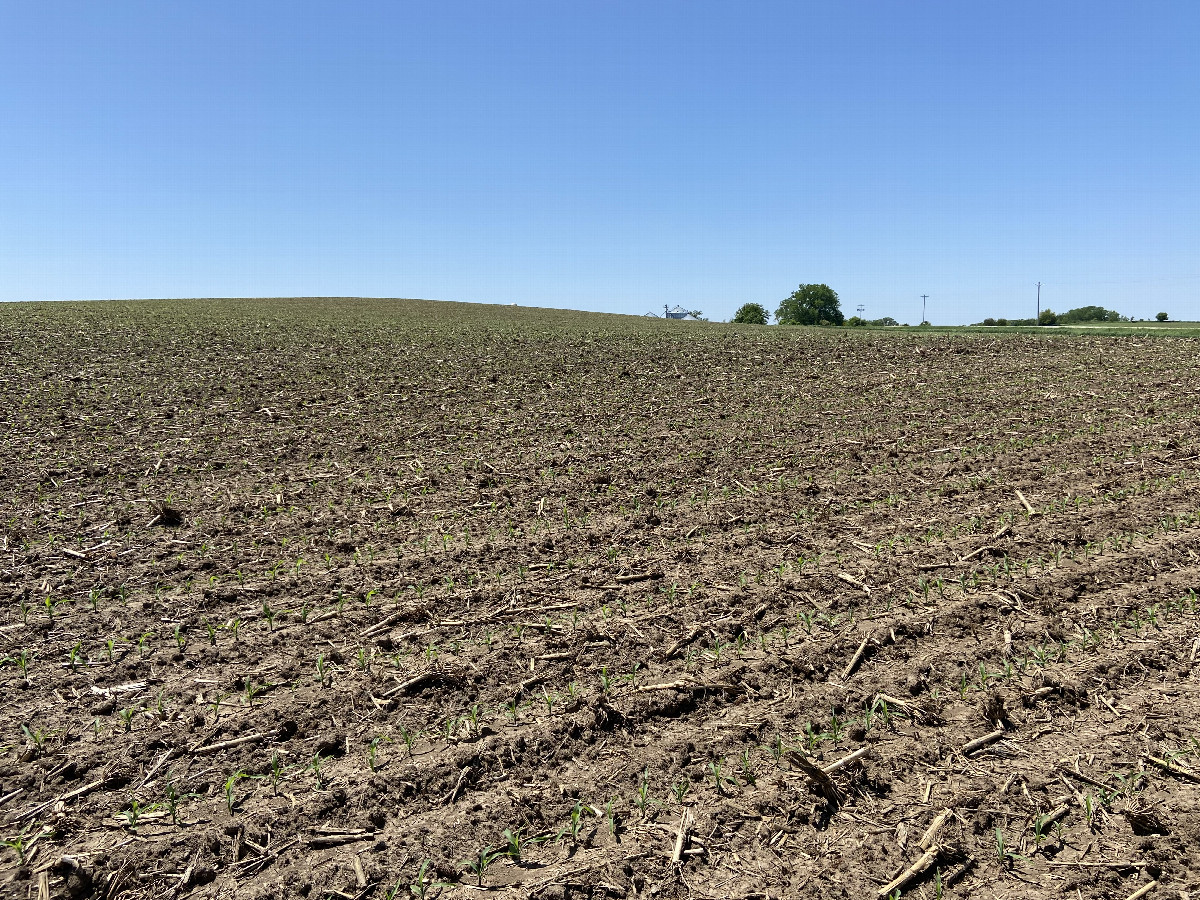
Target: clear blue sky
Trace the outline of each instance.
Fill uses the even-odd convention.
[[[841,294],[844,309],[917,323],[924,292],[934,324],[1032,314],[1038,279],[1044,304],[1059,310],[1095,302],[1132,315],[1200,319],[1200,6],[1193,2],[779,2],[505,2],[38,2],[0,0],[0,300],[142,297],[326,295],[405,296],[640,313],[678,303],[721,320],[746,300],[774,307],[800,282],[826,282]]]

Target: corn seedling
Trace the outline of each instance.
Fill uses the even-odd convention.
[[[681,803],[691,787],[688,778],[684,778],[672,785],[671,790],[677,801]]]
[[[173,825],[178,825],[178,807],[181,797],[173,780],[169,780],[164,789],[165,800],[163,802],[167,809]]]
[[[752,769],[749,750],[743,750],[739,758],[741,765],[740,773],[743,781],[746,785],[754,786],[756,782],[756,777]]]
[[[392,741],[385,735],[379,735],[372,739],[368,746],[367,755],[369,768],[372,773],[377,772],[377,757],[379,746],[383,743],[389,743]]]
[[[460,867],[464,873],[469,873],[476,876],[478,886],[482,887],[484,875],[493,862],[505,855],[505,851],[491,848],[482,848],[474,858],[460,862]]]
[[[640,777],[637,791],[635,795],[634,804],[644,817],[647,806],[652,802],[649,796],[649,770],[647,765]]]
[[[237,783],[246,776],[245,772],[239,770],[231,775],[225,782],[223,787],[227,808],[231,816],[234,812],[236,801],[235,791]]]
[[[47,737],[46,733],[36,728],[31,729],[26,725],[22,724],[21,728],[30,746],[39,754],[43,751],[45,742]]]
[[[32,659],[32,652],[27,650],[22,649],[14,656],[7,657],[0,661],[0,665],[5,665],[10,663],[15,664],[23,679],[29,681],[28,671],[30,663]]]
[[[138,822],[143,813],[149,812],[156,808],[155,804],[144,806],[135,798],[131,798],[127,809],[122,811],[122,815],[126,818],[127,826],[131,832],[136,832]]]
[[[610,835],[617,840],[620,830],[620,823],[618,815],[615,810],[616,797],[612,797],[606,803],[604,809],[604,816]]]
[[[737,781],[733,777],[724,775],[722,770],[724,758],[717,760],[711,760],[707,765],[706,770],[713,781],[715,789],[718,795],[724,795],[724,785],[737,786]]]
[[[247,705],[253,708],[253,702],[255,697],[272,686],[264,683],[257,684],[247,681],[244,690],[244,694],[246,698]]]
[[[781,734],[777,733],[772,743],[764,747],[772,757],[777,765],[781,762],[782,756],[786,749],[783,739]]]
[[[519,828],[515,830],[505,829],[503,835],[506,842],[504,853],[507,856],[515,863],[521,863],[521,849],[523,845],[522,833],[522,829]]]
[[[413,756],[413,747],[419,732],[412,732],[403,726],[399,726],[398,730],[410,758]]]
[[[428,894],[432,889],[448,887],[447,883],[433,881],[430,871],[432,864],[429,859],[424,859],[420,866],[415,879],[408,886],[410,895],[418,900],[426,900]],[[397,900],[402,883],[398,881],[394,887],[385,892],[385,900]]]
[[[583,822],[583,812],[585,808],[580,800],[577,802],[570,812],[570,817],[566,826],[558,833],[557,838],[559,840],[568,835],[571,837],[572,842],[577,844],[582,830]]]
[[[1002,828],[998,827],[995,830],[995,846],[998,862],[1005,868],[1011,867],[1014,861],[1024,858],[1014,852],[1006,844]]]
[[[27,853],[26,849],[29,843],[29,839],[27,831],[22,831],[19,835],[13,838],[4,840],[0,843],[12,849],[17,855],[19,865],[24,866],[26,862]]]

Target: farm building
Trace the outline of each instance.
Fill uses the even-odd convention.
[[[678,305],[672,309],[664,305],[664,318],[682,321],[703,321],[692,314]],[[648,312],[645,317],[658,317],[656,313],[652,312]]]

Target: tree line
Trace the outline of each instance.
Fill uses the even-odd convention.
[[[775,323],[784,325],[827,326],[898,326],[898,322],[890,317],[868,320],[855,316],[846,319],[841,309],[840,300],[836,291],[824,284],[801,284],[794,292],[784,299],[774,313]],[[1060,314],[1050,309],[1042,310],[1039,317],[1026,319],[987,318],[975,325],[984,326],[1066,325],[1077,324],[1131,322],[1130,318],[1115,311],[1094,305],[1072,309]],[[749,302],[739,308],[731,321],[738,324],[768,325],[768,311],[761,303]],[[1168,314],[1160,311],[1155,318],[1160,322],[1168,321]]]

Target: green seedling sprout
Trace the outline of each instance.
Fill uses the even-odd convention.
[[[324,759],[318,751],[312,758],[309,764],[308,769],[313,772],[315,782],[318,789],[322,787],[321,774],[321,765]]]
[[[724,775],[722,770],[724,759],[723,757],[717,760],[711,760],[707,765],[706,769],[713,781],[715,789],[718,795],[724,795],[724,785],[737,786],[737,781],[733,777]]]
[[[403,726],[399,726],[398,729],[402,740],[405,745],[407,751],[410,758],[413,756],[413,747],[416,739],[419,733],[411,731]]]
[[[741,774],[743,782],[753,787],[757,781],[752,768],[749,750],[743,750],[739,758],[741,765]]]
[[[44,748],[45,741],[48,735],[44,732],[37,728],[31,729],[26,725],[22,724],[21,729],[30,745],[32,746],[39,755]]]
[[[0,841],[4,845],[14,850],[18,858],[18,864],[23,867],[26,863],[27,852],[26,848],[29,842],[27,831],[22,831],[21,834],[13,838]]]
[[[585,808],[580,800],[575,805],[571,810],[568,824],[558,833],[557,839],[561,840],[564,836],[569,835],[574,843],[578,843],[583,823],[583,812]]]
[[[278,751],[272,753],[267,777],[271,784],[272,792],[272,796],[278,796],[277,788],[284,775],[284,768],[279,758]]]
[[[253,702],[255,697],[272,686],[265,683],[255,684],[247,680],[244,690],[244,693],[247,701],[247,705],[253,708]]]
[[[640,812],[644,817],[647,806],[652,802],[649,797],[649,769],[647,765],[644,769],[639,780],[639,785],[635,797],[634,803]]]
[[[135,798],[131,798],[129,802],[128,808],[120,813],[126,818],[128,829],[136,834],[137,824],[142,814],[149,812],[156,808],[156,804],[152,804],[144,806]]]
[[[1006,868],[1011,867],[1014,861],[1025,858],[1013,852],[1006,844],[1002,828],[998,827],[995,830],[995,848],[998,860],[1001,865]]]
[[[513,862],[519,864],[521,861],[521,849],[523,844],[522,833],[522,829],[518,828],[514,830],[504,829],[503,836],[506,842],[504,851],[504,855],[508,856]]]
[[[29,681],[28,668],[33,655],[31,651],[22,649],[14,656],[7,657],[0,661],[0,666],[11,663],[16,665],[22,677],[25,681]]]
[[[482,888],[483,878],[487,870],[495,860],[505,855],[505,851],[491,848],[482,848],[474,858],[460,862],[461,869],[465,872],[469,872],[477,877],[477,885]]]
[[[427,900],[427,896],[430,890],[437,888],[444,888],[450,885],[444,882],[434,882],[430,874],[432,864],[429,859],[424,859],[420,866],[415,879],[409,886],[410,893],[417,900]],[[385,900],[394,900],[396,894],[393,894]]]
[[[182,798],[177,789],[174,780],[169,780],[165,786],[164,791],[165,798],[164,803],[169,813],[173,825],[178,826],[178,808],[179,802]]]
[[[227,808],[231,816],[234,812],[236,801],[235,791],[237,783],[246,776],[245,772],[239,770],[231,775],[224,783],[224,792]]]
[[[612,797],[606,803],[604,809],[604,815],[610,835],[615,839],[619,839],[620,823],[618,815],[615,808],[616,797]]]
[[[391,739],[385,735],[379,735],[372,739],[368,746],[367,753],[369,768],[372,773],[377,772],[377,756],[379,746],[383,743],[390,743]]]

